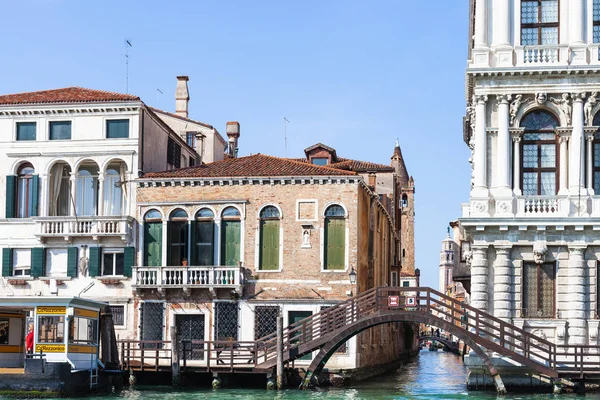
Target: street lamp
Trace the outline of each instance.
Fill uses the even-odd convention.
[[[349,274],[349,279],[351,284],[356,284],[357,278],[357,274],[352,266],[351,272]]]

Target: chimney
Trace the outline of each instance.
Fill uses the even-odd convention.
[[[177,76],[177,83],[175,96],[176,100],[176,114],[185,118],[188,118],[188,103],[190,98],[187,83],[190,77],[186,76]]]
[[[238,149],[238,139],[240,136],[240,124],[236,120],[232,122],[226,122],[226,133],[229,139],[229,144],[228,153],[230,157],[235,158],[237,157]]]

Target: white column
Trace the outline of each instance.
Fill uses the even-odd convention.
[[[104,173],[99,173],[98,180],[99,181],[98,198],[97,215],[99,216],[103,216],[104,214],[104,193],[105,189],[104,185],[105,177]]]
[[[487,165],[487,146],[486,115],[486,108],[487,96],[474,96],[474,103],[476,107],[476,122],[475,131],[474,180],[474,191],[487,189],[486,179]]]
[[[584,30],[586,25],[585,21],[584,4],[584,0],[568,0],[569,24],[569,44],[584,44]]]
[[[508,196],[511,196],[510,185],[510,171],[511,167],[510,162],[510,145],[511,139],[509,129],[509,105],[510,95],[497,95],[498,105],[498,131],[497,154],[497,162],[495,163],[496,173],[496,185],[502,193]]]
[[[492,42],[493,46],[510,46],[510,28],[511,26],[509,17],[510,15],[510,0],[494,0],[493,13],[493,35]]]
[[[568,150],[567,146],[569,138],[569,136],[560,136],[559,140],[560,146],[559,163],[560,161],[559,180],[559,194],[566,194],[568,191],[568,172],[567,168],[568,164]]]
[[[594,193],[593,182],[593,146],[594,134],[586,134],[587,159],[587,174],[586,185],[589,192],[593,194]]]
[[[522,194],[521,187],[521,175],[520,168],[521,162],[520,149],[521,141],[523,130],[519,128],[519,130],[512,130],[513,152],[513,191],[516,196],[520,196]]]
[[[487,312],[488,310],[488,276],[487,253],[487,246],[472,246],[473,253],[471,267],[471,305],[480,310]]]
[[[77,179],[78,175],[76,172],[72,172],[70,178],[70,182],[71,200],[69,203],[70,216],[76,216],[77,192],[76,188],[77,184]]]
[[[568,279],[568,290],[569,294],[568,311],[568,321],[569,325],[568,330],[568,345],[587,344],[586,313],[586,306],[585,302],[586,294],[586,263],[584,259],[584,253],[587,246],[569,246]]]
[[[496,258],[494,262],[494,316],[509,323],[511,319],[512,297],[511,293],[512,287],[512,280],[511,275],[512,264],[510,257],[511,245],[506,246],[495,246],[496,254]]]
[[[574,102],[573,100],[572,123],[573,128],[569,146],[569,189],[572,195],[578,195],[580,188],[583,189],[585,178],[583,151],[583,134],[584,126],[583,105],[583,101],[580,95],[573,94]]]
[[[474,37],[475,35],[474,46],[476,48],[487,47],[487,31],[488,27],[487,20],[488,22],[487,13],[487,4],[488,0],[476,0],[475,5],[475,24]]]

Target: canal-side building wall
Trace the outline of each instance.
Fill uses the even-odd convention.
[[[471,0],[469,52],[467,75],[467,110],[464,140],[471,150],[472,184],[469,202],[464,205],[460,222],[471,245],[471,305],[481,309],[558,344],[598,345],[598,262],[600,251],[596,240],[600,211],[598,171],[600,108],[597,98],[600,87],[597,25],[600,21],[600,3],[591,0],[549,1],[495,1]]]
[[[140,309],[147,302],[163,302],[164,324],[161,333],[163,339],[170,326],[189,324],[187,315],[199,315],[195,319],[204,331],[195,331],[196,339],[215,340],[254,340],[275,332],[275,316],[282,314],[287,325],[375,286],[390,284],[391,266],[397,256],[395,221],[379,197],[357,172],[328,166],[318,166],[307,162],[255,155],[172,172],[148,174],[138,181],[138,219],[159,224],[164,239],[169,235],[171,215],[185,215],[190,227],[211,219],[212,253],[208,260],[202,260],[192,253],[196,243],[190,242],[184,250],[189,269],[202,270],[199,261],[222,267],[241,275],[240,279],[223,288],[203,286],[189,287],[143,282],[148,255],[143,253],[154,247],[148,244],[148,238],[140,237],[138,256],[137,281],[134,285]],[[368,375],[368,369],[396,362],[399,355],[413,349],[412,329],[409,325],[395,324],[371,329],[348,341],[328,363],[330,369],[364,369],[363,375]],[[161,241],[160,269],[164,271],[183,261],[167,254],[173,242],[169,239]],[[230,220],[239,224],[239,245],[234,250],[233,258],[227,259],[231,239],[226,232]],[[266,228],[274,224],[276,243],[267,244]],[[353,269],[357,274],[357,285],[350,284],[349,274]],[[309,364],[310,359],[296,360],[296,365]],[[138,330],[135,334],[141,338],[148,338],[144,332]],[[134,324],[144,330],[144,321],[138,321]],[[337,239],[331,236],[335,229],[341,236]],[[148,216],[160,216],[159,220],[148,220]],[[143,227],[140,231],[143,235],[151,231]],[[340,259],[332,259],[341,249]]]

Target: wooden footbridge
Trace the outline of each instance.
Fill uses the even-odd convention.
[[[422,287],[416,288],[376,287],[289,326],[283,329],[283,362],[290,363],[304,355],[319,351],[306,371],[304,386],[308,386],[314,376],[318,375],[339,346],[355,335],[374,326],[395,322],[412,322],[428,324],[443,329],[460,339],[480,357],[493,378],[498,392],[505,392],[501,377],[490,359],[491,352],[510,358],[523,366],[525,372],[534,372],[549,378],[562,378],[578,380],[600,376],[600,346],[569,346],[557,345],[498,318],[456,300],[430,288]],[[168,341],[120,341],[121,358],[124,370],[136,370],[171,371],[173,360],[177,360],[181,370],[191,368],[200,372],[244,372],[271,373],[277,365],[277,332],[267,336],[252,342],[212,341],[180,341],[175,343]]]

